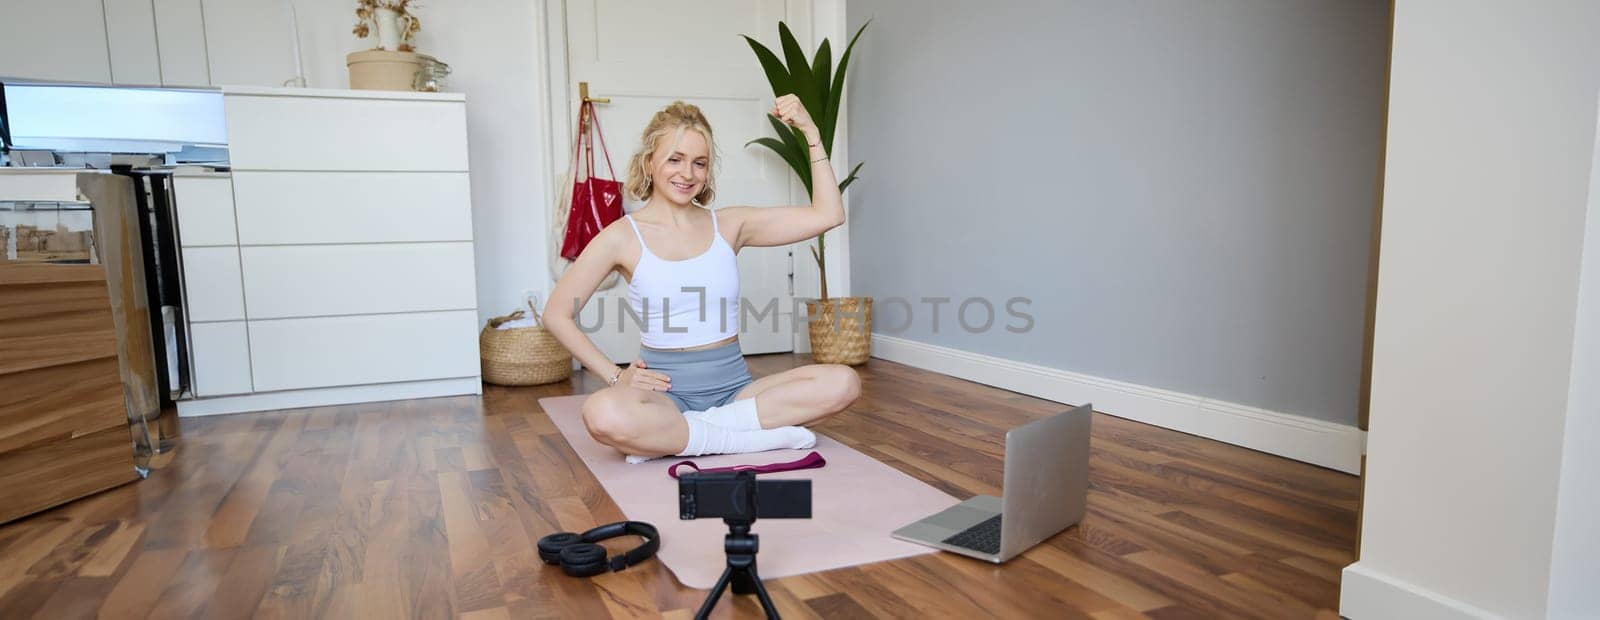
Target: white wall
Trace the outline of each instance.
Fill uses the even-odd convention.
[[[541,66],[544,62],[542,3],[519,0],[476,0],[472,2],[430,3],[424,5],[425,22],[418,48],[452,65],[449,89],[468,94],[468,121],[478,279],[478,305],[481,318],[505,314],[522,307],[526,291],[541,291],[547,272],[545,205],[549,194],[542,104],[545,98]]]
[[[1600,377],[1600,139],[1596,140],[1590,173],[1588,207],[1575,336],[1560,482],[1549,601],[1550,618],[1600,618],[1600,568],[1595,567],[1594,561],[1600,554],[1600,495],[1600,437],[1600,391],[1594,378]]]
[[[1389,12],[1386,0],[1272,2],[1272,11],[1256,0],[1113,2],[1090,0],[975,5],[954,1],[853,0],[849,5],[851,28],[873,20],[855,49],[849,69],[852,155],[864,165],[861,181],[852,187],[852,281],[857,294],[875,296],[878,334],[1184,395],[1345,425],[1352,433],[1358,417],[1370,239],[1382,146],[1383,87]],[[1038,320],[1026,333],[961,329],[954,316],[967,298],[987,299],[997,311],[996,325],[1019,324],[1004,310],[1014,297],[1025,297]],[[924,297],[950,297],[942,326]],[[1107,410],[1147,422],[1156,419],[1144,408]],[[1195,411],[1194,419],[1223,425],[1211,411]],[[909,299],[913,310],[883,300]]]
[[[1600,4],[1587,0],[1557,0],[1512,4],[1487,0],[1399,0],[1396,5],[1385,191],[1361,561],[1345,570],[1340,613],[1354,619],[1407,617],[1543,617],[1550,591],[1558,489],[1572,384],[1586,379],[1573,373],[1580,270],[1600,86]]]

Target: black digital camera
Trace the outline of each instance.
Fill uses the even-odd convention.
[[[751,522],[758,518],[811,519],[811,480],[758,480],[754,472],[745,471],[734,473],[699,473],[682,475],[679,479],[679,497],[680,519],[721,518],[734,522],[738,521]]]

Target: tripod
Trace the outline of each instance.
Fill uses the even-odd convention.
[[[731,580],[734,595],[756,593],[768,620],[776,620],[780,617],[757,573],[756,564],[756,555],[759,550],[759,536],[749,533],[754,518],[746,519],[724,518],[731,531],[725,537],[725,550],[727,557],[727,566],[695,616],[696,620],[706,620]]]

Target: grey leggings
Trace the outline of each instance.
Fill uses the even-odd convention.
[[[716,348],[694,351],[659,351],[641,347],[639,355],[649,369],[666,374],[671,380],[671,389],[664,394],[674,401],[680,411],[702,411],[731,402],[738,392],[753,381],[737,341]]]

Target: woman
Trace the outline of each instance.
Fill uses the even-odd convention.
[[[737,341],[740,308],[736,254],[743,247],[781,246],[808,239],[845,222],[845,214],[837,182],[815,124],[794,94],[776,100],[771,114],[804,133],[809,149],[815,192],[811,206],[709,209],[715,194],[711,128],[698,107],[677,101],[656,113],[646,127],[641,144],[629,163],[625,191],[632,199],[647,201],[642,208],[605,228],[589,244],[557,283],[543,314],[546,328],[588,368],[610,385],[587,398],[581,410],[587,429],[597,441],[622,451],[633,463],[660,456],[738,453],[813,446],[816,436],[802,426],[841,411],[856,399],[861,385],[857,373],[843,365],[808,365],[752,381]],[[613,364],[577,326],[575,309],[583,307],[610,271],[619,269],[629,281],[629,302],[634,315],[643,319],[640,357],[624,369]]]

